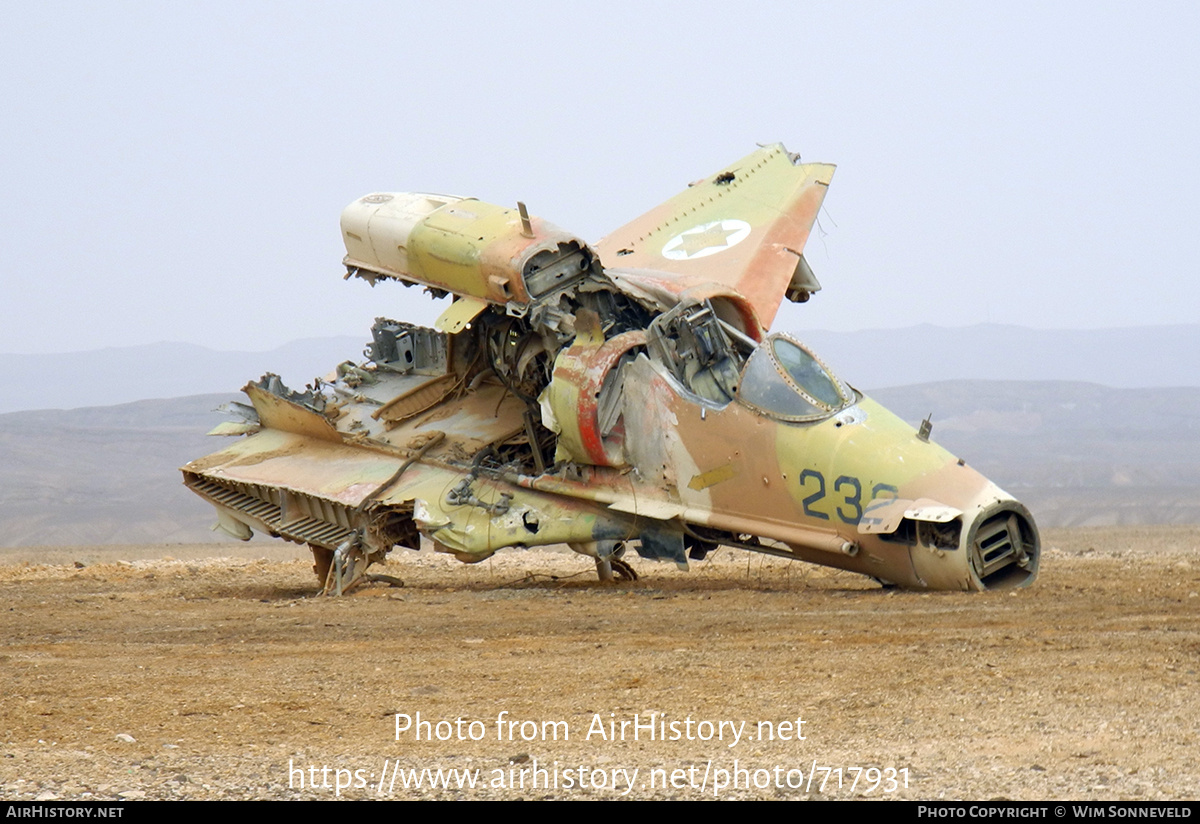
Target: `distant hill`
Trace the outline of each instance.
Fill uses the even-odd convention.
[[[1083,381],[1116,388],[1200,386],[1200,324],[1087,330],[1042,330],[1008,325],[986,324],[957,328],[922,325],[897,329],[841,332],[794,330],[835,372],[859,388],[867,389],[951,380]]]
[[[949,381],[876,390],[871,395],[913,424],[932,412],[932,439],[957,454],[1028,505],[1041,524],[1058,526],[1169,523],[1200,523],[1200,388],[1142,389],[1115,389],[1093,384],[1071,382]]]
[[[1200,523],[1200,388],[1116,389],[1080,382],[947,381],[877,390],[872,395],[912,424],[933,413],[933,438],[1025,502],[1042,526],[1166,523]],[[210,531],[212,508],[182,487],[178,466],[221,447],[223,440],[203,435],[224,417],[211,411],[220,403],[238,396],[233,392],[64,411],[27,411],[0,415],[0,546],[228,541]]]
[[[925,325],[897,329],[842,332],[791,330],[844,378],[862,390],[948,380],[984,380],[1085,381],[1113,387],[1200,386],[1200,325],[1090,330],[1038,330],[1015,326],[988,324],[954,329]],[[270,352],[226,352],[191,344],[166,343],[49,355],[0,355],[0,413],[39,408],[69,409],[212,392],[232,392],[269,370],[281,375],[289,385],[300,388],[345,360],[360,360],[369,334],[365,329],[363,335],[298,340]]]
[[[168,398],[218,392],[240,395],[240,387],[268,371],[281,375],[289,385],[301,388],[345,360],[361,361],[368,333],[361,337],[333,337],[298,340],[268,352],[218,351],[194,344],[166,343],[46,355],[0,354],[0,383],[6,390],[0,393],[0,413],[31,409],[71,409],[122,404],[140,400]]]
[[[182,486],[178,466],[220,447],[222,439],[204,435],[225,417],[212,411],[237,393],[138,402],[107,407],[0,414],[0,545],[80,544],[219,541],[209,528],[214,521],[211,509]]]

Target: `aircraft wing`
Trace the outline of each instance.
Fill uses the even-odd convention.
[[[608,235],[594,246],[606,269],[630,272],[635,279],[638,271],[669,275],[679,282],[678,290],[707,282],[734,289],[752,304],[763,327],[769,328],[784,297],[801,302],[821,287],[801,255],[836,167],[829,164],[802,164],[779,143],[764,147],[690,187],[654,209]]]

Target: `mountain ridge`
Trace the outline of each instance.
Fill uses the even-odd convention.
[[[932,412],[932,438],[1024,501],[1041,526],[1200,523],[1200,387],[1121,390],[1079,381],[945,381],[879,389],[871,396],[913,425]],[[64,545],[227,541],[212,531],[213,509],[183,487],[177,467],[222,447],[220,440],[204,434],[224,418],[214,409],[237,394],[230,392],[67,410],[30,410],[0,414],[0,546]]]
[[[1116,388],[1200,386],[1200,324],[1084,330],[1042,330],[1003,324],[945,327],[924,324],[909,327],[838,332],[814,329],[792,331],[845,380],[865,390],[947,380],[1079,380]],[[241,386],[269,371],[281,375],[287,384],[300,388],[347,360],[361,361],[368,335],[336,336],[297,339],[272,350],[248,352],[215,350],[195,343],[162,343],[48,354],[0,354],[0,383],[9,389],[0,395],[0,413],[32,409],[67,409],[218,392],[237,393]]]

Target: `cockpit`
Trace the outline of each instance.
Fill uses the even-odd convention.
[[[783,333],[772,334],[759,344],[731,321],[733,314],[717,299],[679,305],[655,319],[648,328],[650,349],[686,392],[700,401],[723,406],[735,400],[775,420],[797,423],[820,421],[857,402],[858,393],[834,375],[804,344]]]
[[[774,419],[791,422],[804,422],[822,420],[856,401],[856,392],[833,374],[807,347],[785,334],[776,334],[767,338],[749,357],[742,372],[737,394],[738,400]]]

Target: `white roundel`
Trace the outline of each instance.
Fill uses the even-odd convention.
[[[675,236],[664,245],[661,254],[668,259],[677,260],[687,260],[705,257],[731,248],[746,238],[751,233],[751,226],[742,220],[726,219],[706,223],[695,226]]]

